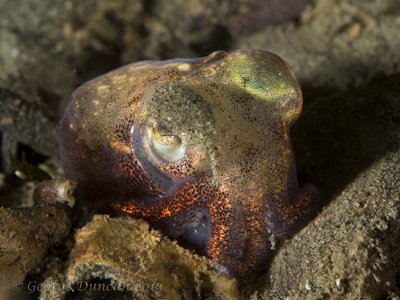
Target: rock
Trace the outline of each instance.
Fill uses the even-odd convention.
[[[66,214],[62,211],[54,207],[27,208],[17,209],[0,208],[0,290],[11,288],[15,282],[23,282],[27,273],[41,265],[49,247],[60,241],[64,237],[68,234],[70,224]]]
[[[20,96],[5,89],[0,88],[0,130],[6,133],[17,141],[24,144],[29,145],[37,151],[47,155],[56,157],[58,154],[58,126],[56,122],[50,120],[43,112],[38,105]],[[8,151],[5,153],[1,153],[5,156],[9,155]]]
[[[271,264],[270,276],[265,278],[265,285],[256,299],[273,299],[277,298],[304,299],[330,298],[341,299],[379,299],[395,297],[398,292],[398,280],[400,256],[398,250],[400,246],[400,172],[400,151],[397,150],[386,155],[363,172],[338,195],[321,213],[315,220],[284,245]]]
[[[128,292],[129,295],[143,299],[161,298],[166,299],[180,299],[189,295],[196,295],[200,298],[205,297],[219,297],[219,299],[234,299],[238,297],[238,293],[235,279],[222,275],[210,265],[209,260],[204,257],[200,257],[170,241],[158,232],[150,229],[146,222],[129,218],[120,218],[112,219],[107,216],[96,215],[91,222],[76,233],[75,240],[75,245],[70,254],[69,261],[64,274],[51,277],[43,285],[47,287],[42,294],[42,299],[55,299],[64,295],[69,291],[61,288],[56,292],[54,286],[66,286],[74,288],[78,292],[89,292],[94,289],[95,279],[103,279],[104,289],[109,288],[109,292],[117,293],[122,290]],[[105,293],[100,284],[98,288],[101,292]]]
[[[227,19],[227,27],[232,36],[236,37],[242,34],[249,34],[263,29],[269,25],[282,23],[286,21],[293,20],[298,17],[305,8],[312,1],[308,0],[241,0],[241,4],[235,13]]]

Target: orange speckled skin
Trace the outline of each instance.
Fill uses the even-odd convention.
[[[272,252],[271,241],[285,236],[300,228],[311,217],[317,193],[310,184],[299,188],[293,154],[289,138],[289,129],[300,113],[302,105],[301,91],[291,69],[281,58],[268,52],[252,50],[240,50],[229,53],[220,51],[203,58],[139,62],[125,66],[90,81],[78,88],[72,95],[62,121],[60,137],[61,156],[67,177],[78,181],[83,188],[86,200],[107,206],[120,213],[147,220],[154,227],[160,229],[168,235],[208,256],[230,274],[243,278],[264,269]],[[184,139],[188,146],[184,158],[171,162],[158,160],[149,154],[143,139],[145,124],[149,120],[160,122],[172,132]]]

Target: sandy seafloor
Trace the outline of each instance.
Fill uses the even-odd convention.
[[[317,0],[313,1],[207,0],[135,1],[77,0],[0,0],[0,124],[2,149],[0,185],[0,298],[29,299],[97,299],[102,296],[108,299],[400,299],[400,13],[400,2],[396,0]],[[206,258],[196,256],[149,228],[145,221],[96,215],[87,225],[75,218],[77,207],[71,208],[66,204],[32,203],[32,194],[37,182],[16,176],[10,163],[9,152],[20,157],[24,151],[27,161],[56,177],[62,176],[57,143],[57,125],[69,95],[78,85],[95,76],[124,64],[145,59],[205,56],[215,50],[230,50],[242,48],[254,48],[276,52],[292,65],[304,91],[303,113],[291,132],[300,181],[313,183],[320,191],[319,213],[307,226],[279,246],[266,272],[250,283],[238,285],[235,279],[220,274]],[[99,291],[81,286],[90,283],[124,287],[119,290]]]

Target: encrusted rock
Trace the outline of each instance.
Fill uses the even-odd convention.
[[[75,240],[75,245],[70,254],[69,261],[64,274],[59,274],[48,279],[44,284],[46,288],[42,294],[42,299],[51,299],[64,296],[68,293],[78,292],[89,293],[96,289],[101,292],[118,292],[122,290],[141,299],[180,299],[189,295],[196,295],[201,298],[207,296],[213,296],[222,299],[234,299],[238,297],[238,292],[235,279],[222,275],[210,265],[210,261],[204,257],[200,257],[161,236],[159,232],[150,229],[146,222],[129,218],[112,218],[102,215],[95,215],[92,221],[76,233]],[[107,280],[103,286],[94,280]]]

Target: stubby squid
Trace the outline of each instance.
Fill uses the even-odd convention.
[[[280,239],[302,227],[313,213],[317,194],[315,188],[309,184],[299,187],[293,153],[289,137],[289,128],[300,114],[302,106],[302,94],[291,68],[278,56],[264,51],[240,50],[229,53],[220,51],[202,58],[139,62],[125,66],[87,82],[73,93],[62,120],[60,138],[61,156],[66,176],[77,181],[83,187],[85,199],[111,208],[117,212],[146,220],[155,228],[161,229],[165,234],[209,257],[229,273],[242,278],[263,269],[272,252],[271,239]]]

